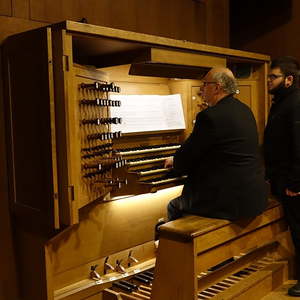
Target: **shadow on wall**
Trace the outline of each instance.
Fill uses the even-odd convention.
[[[286,0],[278,2],[271,0],[247,0],[243,1],[237,0],[230,0],[230,26],[231,48],[239,48],[243,45],[271,31],[275,28],[287,23],[292,19],[292,0]]]

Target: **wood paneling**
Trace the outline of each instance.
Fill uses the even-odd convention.
[[[0,15],[9,16],[13,15],[12,14],[12,9],[11,0],[1,0],[0,3]]]
[[[166,0],[162,1],[158,0],[145,1],[135,0],[119,0],[117,3],[110,0],[41,0],[2,0],[0,3],[0,15],[5,16],[11,16],[11,18],[4,18],[0,17],[0,42],[7,36],[16,33],[39,27],[47,23],[53,23],[68,19],[76,21],[86,18],[88,23],[155,35],[219,46],[228,47],[229,34],[228,23],[228,0],[195,1],[191,0]]]
[[[8,17],[0,16],[0,44],[6,38],[11,35],[21,32],[44,26],[46,23],[35,22],[23,19],[11,17]]]
[[[69,269],[108,255],[152,240],[154,235],[154,227],[158,219],[165,216],[168,200],[177,197],[181,191],[180,186],[172,189],[159,192],[152,194],[147,194],[94,206],[90,208],[85,208],[82,212],[80,224],[67,230],[60,235],[54,238],[51,243],[52,253],[52,260],[54,273],[60,273]]]
[[[75,89],[71,79],[73,76],[73,69],[69,62],[73,60],[71,46],[71,36],[67,35],[65,31],[53,33],[53,42],[56,47],[53,47],[53,57],[57,62],[54,66],[54,78],[55,86],[54,95],[55,99],[65,98],[66,100],[55,104],[55,108],[56,120],[59,120],[54,127],[57,127],[56,133],[58,144],[61,145],[61,149],[58,153],[57,157],[58,167],[58,175],[59,181],[64,182],[59,187],[60,201],[59,199],[60,221],[62,224],[69,225],[74,224],[78,222],[78,213],[76,207],[77,202],[72,200],[77,199],[76,180],[69,171],[70,160],[74,160],[72,149],[73,142],[77,141],[76,137],[72,135],[67,139],[66,134],[70,125],[70,122],[74,123],[73,116],[73,109],[67,104],[71,103],[74,98],[73,94]],[[58,72],[56,69],[63,70],[63,72]],[[65,146],[67,142],[70,146]],[[69,88],[69,92],[65,91]]]
[[[21,292],[22,298],[6,298],[5,300],[11,299],[24,300],[31,300],[35,299],[44,300],[48,300],[52,299],[48,293],[47,284],[48,286],[50,281],[46,280],[47,274],[45,266],[45,259],[44,250],[42,245],[45,243],[45,239],[43,237],[32,234],[25,230],[19,229],[17,233],[15,234],[16,244],[17,267],[19,284]]]
[[[12,0],[12,14],[13,16],[18,18],[29,19],[30,15],[29,16],[30,0]]]
[[[259,136],[259,142],[262,143],[263,141],[263,135],[265,124],[265,108],[266,102],[265,100],[267,96],[264,93],[265,89],[263,75],[260,80],[238,80],[238,88],[240,93],[236,95],[236,98],[250,107],[256,119]]]
[[[212,44],[222,46],[228,46],[228,11],[227,7],[228,0],[220,0],[216,1],[198,2],[190,0],[166,0],[162,1],[156,0],[149,1],[131,0],[123,0],[113,3],[109,0],[95,1],[97,0],[80,1],[64,0],[66,1],[54,0],[53,1],[47,0],[42,1],[36,0],[31,0],[30,13],[32,20],[52,23],[67,19],[77,21],[83,18],[87,19],[88,23],[139,32],[205,43],[209,40]],[[205,26],[207,21],[211,22],[210,26]]]
[[[149,2],[145,3],[144,8],[145,10],[142,16],[138,16],[137,13],[138,4],[136,0],[123,0],[116,3],[116,1],[113,5],[109,5],[109,6],[108,10],[103,12],[108,14],[108,18],[109,26],[116,28],[124,29],[128,28],[128,30],[133,31],[137,31],[137,20],[138,18],[143,16],[147,10],[147,6],[149,5]],[[98,23],[102,21],[98,18],[98,17],[93,21]]]
[[[52,147],[55,140],[53,125],[53,80],[51,28],[42,28],[41,30],[33,31],[10,38],[10,44],[4,46],[4,55],[6,59],[4,66],[4,85],[9,88],[4,95],[6,107],[11,107],[15,115],[7,121],[8,138],[17,149],[13,151],[8,151],[8,168],[14,175],[14,180],[9,183],[11,199],[15,209],[24,209],[36,216],[48,221],[58,228],[57,204],[57,186],[56,157]],[[29,190],[32,185],[35,186],[33,195]],[[28,144],[35,145],[34,150],[27,147]],[[22,101],[8,102],[13,99],[20,99]],[[53,170],[45,174],[44,170]],[[22,44],[22,51],[19,50]],[[16,137],[21,139],[16,141]]]
[[[229,47],[229,0],[221,0],[223,1],[215,0],[206,1],[206,18],[205,22],[206,30],[206,36],[205,40],[207,44],[216,45],[223,45],[223,47]]]

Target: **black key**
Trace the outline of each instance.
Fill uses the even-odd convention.
[[[134,290],[138,289],[138,285],[128,282],[129,281],[120,280],[119,282],[124,285],[126,285],[132,289],[136,289]]]
[[[152,277],[154,277],[154,273],[150,271],[144,271],[143,273]]]
[[[138,281],[143,283],[148,284],[150,283],[150,280],[146,279],[145,278],[140,276],[141,275],[136,275],[132,278]]]
[[[118,288],[124,291],[128,292],[132,292],[133,290],[133,289],[126,285],[122,284],[118,282],[115,282],[111,285]]]
[[[145,274],[144,273],[140,273],[139,276],[140,276],[151,281],[153,280],[153,277]]]

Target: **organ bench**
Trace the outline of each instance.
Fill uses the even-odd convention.
[[[236,222],[232,222],[225,220],[207,218],[191,215],[165,224],[160,227],[160,237],[153,282],[150,288],[152,296],[143,293],[143,287],[133,294],[122,291],[118,293],[108,288],[104,293],[104,299],[145,299],[158,300],[227,299],[260,299],[268,293],[281,285],[288,279],[288,260],[292,254],[286,223],[283,218],[282,208],[273,198],[264,213],[258,217]]]
[[[161,226],[160,231],[160,241],[156,263],[155,277],[153,285],[152,300],[163,300],[220,299],[238,299],[241,292],[253,293],[253,289],[250,289],[250,285],[256,286],[265,282],[265,289],[254,290],[256,300],[264,295],[259,293],[267,293],[269,287],[267,281],[273,281],[272,289],[281,284],[286,275],[286,262],[276,262],[276,258],[282,258],[290,248],[286,248],[286,233],[287,227],[283,219],[282,209],[278,203],[271,201],[266,211],[261,215],[255,218],[236,222],[232,222],[225,220],[211,219],[194,216],[188,216]],[[214,271],[206,273],[209,268],[232,257],[237,260]],[[247,276],[241,276],[245,268],[249,269]],[[258,261],[263,262],[264,266],[257,267]],[[229,286],[220,288],[226,281]]]

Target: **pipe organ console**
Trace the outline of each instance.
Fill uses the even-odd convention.
[[[268,259],[273,259],[270,273],[286,269],[285,264],[275,265],[276,255],[284,258],[286,228],[278,205],[273,206],[261,217],[244,224],[231,224],[226,221],[189,216],[162,226],[159,247],[154,241],[154,229],[159,219],[166,218],[166,206],[170,200],[180,195],[185,176],[163,167],[165,159],[174,153],[193,128],[193,121],[203,102],[198,92],[202,76],[213,66],[228,66],[234,70],[249,68],[248,76],[238,77],[240,93],[236,96],[254,111],[261,139],[268,105],[266,87],[268,56],[136,33],[69,21],[10,36],[3,44],[4,99],[6,119],[10,201],[15,231],[16,255],[20,297],[25,300],[65,300],[86,299],[90,300],[129,299],[174,300],[217,299],[223,290],[226,295],[221,299],[229,299],[230,288],[236,281],[241,289],[248,285],[240,279],[251,273],[262,275]],[[122,131],[123,116],[110,114],[113,109],[124,107],[124,103],[113,95],[165,95],[180,94],[185,121],[185,129],[178,129],[128,133]],[[212,272],[212,267],[233,257],[235,261]],[[271,246],[261,243],[270,239]]]
[[[89,80],[103,79],[91,83],[87,80],[79,84],[78,95],[81,139],[82,183],[82,192],[87,203],[104,197],[109,194],[113,197],[124,195],[141,194],[155,191],[183,183],[185,176],[180,175],[164,168],[164,162],[166,158],[172,155],[181,145],[177,143],[161,144],[141,147],[139,144],[145,142],[142,136],[134,143],[135,147],[128,148],[130,138],[125,136],[121,142],[118,142],[123,135],[121,131],[111,131],[111,124],[121,124],[123,118],[119,117],[111,117],[110,107],[121,107],[122,101],[109,99],[109,94],[114,93],[120,93],[121,88],[114,83],[106,83],[103,77],[103,73],[98,73],[94,70],[94,77]],[[82,68],[77,68],[78,77],[81,78]],[[173,137],[178,140],[177,134]]]

